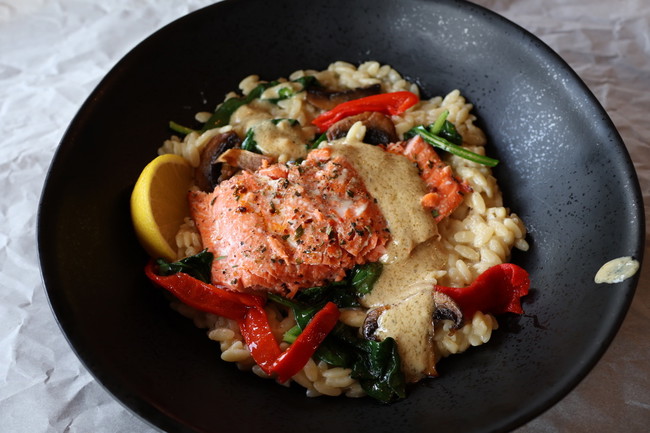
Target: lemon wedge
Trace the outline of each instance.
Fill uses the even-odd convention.
[[[175,261],[177,257],[175,237],[185,217],[189,215],[189,210],[187,194],[192,182],[193,169],[187,161],[180,155],[166,154],[157,157],[146,166],[140,175],[133,189],[130,201],[131,215],[136,234],[141,244],[150,256],[154,258],[163,258],[168,261]]]

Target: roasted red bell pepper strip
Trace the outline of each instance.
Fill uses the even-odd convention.
[[[248,294],[232,292],[218,286],[205,283],[187,274],[181,272],[166,276],[160,276],[155,273],[155,263],[151,260],[145,268],[145,273],[149,279],[157,285],[169,291],[182,302],[198,310],[214,314],[238,321],[244,320],[249,307],[256,306],[263,306],[266,301],[263,297]]]
[[[528,294],[530,282],[528,273],[522,268],[513,264],[507,263],[493,266],[484,272],[469,286],[461,288],[448,287],[436,285],[434,289],[451,297],[459,306],[464,316],[471,320],[476,311],[494,314],[500,314],[508,312],[519,314],[524,313],[519,298]]]
[[[276,374],[280,383],[285,382],[300,371],[312,356],[326,337],[332,330],[336,324],[341,313],[335,303],[329,302],[318,312],[317,312],[294,342],[279,357],[272,368],[272,372]]]
[[[182,302],[198,310],[214,314],[237,321],[241,332],[255,362],[268,374],[276,374],[281,382],[285,382],[301,370],[336,324],[340,315],[337,305],[330,301],[312,318],[303,331],[286,351],[282,352],[272,332],[264,306],[266,299],[259,296],[229,291],[215,285],[205,283],[187,274],[181,272],[166,276],[157,275],[155,271],[155,263],[151,260],[145,268],[145,273],[152,282],[170,292]]]
[[[265,373],[272,374],[272,367],[282,352],[277,341],[272,333],[266,312],[263,307],[257,306],[249,307],[245,319],[239,323],[241,332],[252,357]]]
[[[388,115],[397,115],[402,113],[417,103],[419,100],[418,96],[411,92],[405,91],[396,92],[373,95],[345,102],[338,105],[333,109],[321,114],[311,122],[318,127],[320,132],[324,132],[335,123],[344,118],[365,112],[379,112]]]

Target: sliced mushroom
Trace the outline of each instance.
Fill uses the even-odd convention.
[[[376,84],[365,87],[363,87],[342,91],[333,91],[317,87],[307,87],[307,101],[318,108],[325,110],[330,110],[341,103],[360,98],[377,94],[381,92],[381,88],[380,84]]]
[[[433,319],[434,321],[441,320],[451,320],[454,324],[454,329],[459,329],[463,324],[463,316],[459,307],[452,298],[445,294],[434,290],[433,298],[434,296],[434,306]]]
[[[357,122],[362,122],[366,128],[365,136],[363,142],[375,145],[392,143],[398,141],[398,137],[394,124],[390,118],[379,112],[365,112],[360,114],[344,118],[330,127],[326,133],[328,140],[331,141],[345,137],[351,127]]]
[[[368,340],[379,340],[375,335],[375,333],[379,327],[378,320],[382,313],[391,307],[388,306],[383,306],[372,309],[368,312],[362,326],[361,331],[363,337]]]
[[[217,184],[233,175],[236,170],[231,167],[225,165],[217,159],[227,150],[237,147],[241,144],[241,138],[233,131],[217,134],[206,144],[200,155],[200,163],[195,172],[195,181],[197,185],[202,191],[211,192]]]
[[[233,148],[227,150],[218,157],[217,161],[223,163],[228,164],[229,166],[246,170],[253,172],[261,168],[274,162],[274,158],[264,155],[238,148]]]

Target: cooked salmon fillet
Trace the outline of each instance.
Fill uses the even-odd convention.
[[[471,187],[466,181],[457,179],[453,174],[452,168],[441,159],[432,146],[425,142],[421,136],[417,135],[407,141],[388,144],[385,148],[388,152],[403,155],[417,164],[420,175],[427,185],[430,192],[423,196],[421,201],[423,208],[433,211],[437,223],[452,213],[462,202],[465,194],[472,191]]]
[[[333,157],[329,149],[318,149],[311,152],[301,164],[273,164],[253,172],[242,171],[220,184],[210,193],[196,191],[189,194],[190,211],[200,233],[204,247],[215,255],[212,268],[212,281],[239,291],[264,290],[292,297],[299,289],[316,286],[343,279],[347,270],[358,264],[376,261],[383,255],[390,236],[387,224],[374,199],[368,192],[360,176],[347,160],[339,156]]]

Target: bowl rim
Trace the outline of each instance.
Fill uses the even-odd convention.
[[[134,57],[160,34],[172,31],[190,21],[196,16],[229,7],[245,0],[225,0],[203,7],[178,18],[155,31],[132,48],[106,73],[81,106],[62,136],[46,175],[43,185],[37,211],[37,239],[41,276],[50,307],[63,334],[76,356],[97,382],[123,406],[149,425],[182,432],[188,427],[169,414],[161,412],[139,397],[124,393],[107,383],[108,378],[93,368],[87,355],[75,342],[74,332],[70,329],[65,314],[66,307],[61,298],[51,291],[55,278],[51,275],[51,261],[56,259],[49,256],[46,246],[49,241],[45,232],[50,190],[58,162],[64,159],[67,153],[74,151],[71,144],[77,131],[92,114],[93,108],[111,82],[129,62]],[[613,139],[627,158],[628,175],[635,190],[631,192],[637,202],[635,219],[638,223],[635,228],[638,243],[633,256],[643,264],[645,233],[645,216],[641,191],[632,161],[621,137],[612,121],[600,103],[588,87],[571,66],[543,41],[527,30],[510,20],[483,6],[463,0],[426,0],[431,3],[439,3],[485,14],[500,26],[505,25],[536,45],[541,54],[561,66],[563,71],[571,76],[575,84],[579,86],[593,108],[601,112],[603,125],[614,135]],[[577,365],[574,373],[564,376],[565,380],[540,395],[536,403],[516,416],[502,420],[501,425],[494,425],[496,431],[504,431],[520,426],[542,414],[562,399],[582,381],[599,361],[617,334],[632,301],[640,275],[638,271],[628,282],[622,306],[613,319],[609,331],[587,362]]]

